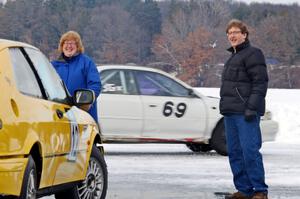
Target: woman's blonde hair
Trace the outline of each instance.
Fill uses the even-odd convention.
[[[65,33],[61,36],[58,48],[58,50],[61,54],[63,51],[63,46],[65,41],[70,40],[74,40],[76,42],[77,50],[78,52],[82,53],[84,52],[84,48],[82,43],[80,35],[75,31],[69,31]]]

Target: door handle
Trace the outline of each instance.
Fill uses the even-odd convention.
[[[60,119],[63,118],[63,113],[64,115],[63,111],[62,111],[58,109],[56,109],[56,113],[59,119],[60,117]]]

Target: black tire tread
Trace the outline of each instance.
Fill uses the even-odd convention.
[[[193,143],[187,143],[186,146],[192,151],[196,153],[203,152],[208,152],[212,150],[211,146],[209,145],[211,144],[207,144]]]
[[[19,197],[19,199],[27,199],[27,192],[28,180],[30,172],[33,168],[34,171],[35,187],[37,190],[37,173],[35,163],[31,155],[29,155],[28,160],[28,162],[25,170],[22,184],[21,193]]]
[[[225,132],[224,123],[222,119],[217,125],[214,131],[210,141],[211,146],[217,153],[221,155],[226,156],[228,155],[226,139],[225,134]]]

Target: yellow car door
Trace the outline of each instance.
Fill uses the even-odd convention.
[[[87,112],[85,115],[82,110],[81,110],[74,106],[70,107],[67,95],[62,83],[57,74],[48,60],[41,52],[35,49],[25,48],[27,54],[35,68],[43,86],[51,105],[51,109],[55,126],[57,130],[54,134],[50,135],[44,140],[48,148],[50,148],[55,153],[46,157],[46,159],[54,158],[55,169],[54,169],[44,174],[49,174],[54,176],[53,185],[56,185],[72,181],[77,181],[83,179],[85,176],[85,172],[88,162],[88,141],[90,137],[91,130],[85,125],[86,119],[81,119],[80,115],[84,115],[88,118],[90,118]]]
[[[33,70],[24,53],[24,49],[15,47],[7,50],[8,55],[6,56],[11,58],[9,64],[11,70],[7,70],[7,96],[9,96],[4,103],[8,105],[6,109],[7,114],[4,118],[6,124],[11,124],[11,129],[6,129],[10,136],[6,136],[11,139],[7,141],[9,153],[16,154],[24,154],[34,145],[40,148],[40,152],[39,156],[44,157],[41,161],[42,164],[37,164],[38,169],[43,171],[42,173],[40,187],[48,186],[52,184],[54,179],[53,171],[56,168],[54,156],[56,152],[52,142],[55,135],[59,128],[54,123],[56,119],[56,115],[54,115],[49,101],[45,100],[45,92],[41,89],[39,81],[36,77]],[[13,141],[13,145],[9,143]]]

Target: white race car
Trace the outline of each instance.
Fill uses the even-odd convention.
[[[98,112],[99,122],[104,142],[109,143],[115,142],[136,143],[182,143],[186,144],[188,148],[195,152],[214,150],[221,155],[227,155],[226,141],[224,131],[223,117],[219,112],[219,99],[202,95],[200,92],[185,83],[162,71],[146,67],[122,65],[107,65],[98,67],[101,76],[102,88],[102,92],[98,98]],[[268,110],[265,115],[261,119],[261,124],[263,137],[263,141],[274,141],[278,130],[278,123],[272,120],[271,114]]]

